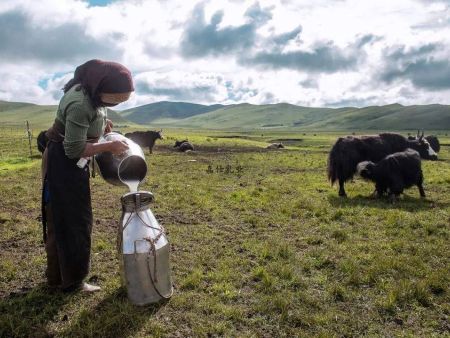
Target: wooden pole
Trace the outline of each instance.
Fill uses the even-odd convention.
[[[27,132],[29,145],[30,157],[32,157],[32,153],[31,138],[31,132],[29,127],[29,123],[27,119],[26,123],[27,127]]]

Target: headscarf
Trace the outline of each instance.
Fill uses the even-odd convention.
[[[130,71],[124,66],[116,62],[97,60],[99,59],[93,59],[77,67],[74,73],[74,77],[63,88],[65,94],[73,85],[77,84],[81,85],[81,87],[89,96],[93,102],[93,105],[97,107],[102,105],[100,98],[100,94],[125,94],[134,91],[133,83]]]

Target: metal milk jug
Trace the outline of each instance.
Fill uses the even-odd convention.
[[[111,132],[102,136],[98,142],[102,142],[120,140],[125,141],[130,148],[121,155],[114,155],[110,152],[105,152],[95,155],[95,162],[99,171],[101,176],[108,182],[114,185],[126,185],[132,189],[132,186],[136,190],[139,183],[145,178],[147,171],[147,166],[144,154],[140,146],[130,139],[117,132]]]
[[[126,193],[121,197],[122,209],[122,215],[118,233],[118,250],[121,255],[122,273],[122,280],[126,287],[129,300],[136,305],[144,305],[157,302],[171,297],[173,293],[169,259],[169,244],[163,228],[155,218],[149,206],[154,199],[152,193],[144,191]]]

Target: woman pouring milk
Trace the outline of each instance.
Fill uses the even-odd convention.
[[[64,95],[60,101],[54,124],[47,132],[49,142],[43,157],[43,176],[44,182],[42,206],[45,245],[47,256],[47,267],[46,274],[49,287],[70,291],[80,290],[88,292],[98,291],[100,287],[88,284],[84,280],[89,271],[92,223],[93,223],[89,179],[89,170],[83,159],[105,151],[120,154],[128,149],[127,144],[121,141],[114,141],[97,143],[99,137],[104,133],[111,132],[112,122],[106,119],[106,107],[114,106],[129,99],[131,93],[134,89],[130,71],[119,63],[96,60],[91,60],[76,68],[73,78],[63,87]]]

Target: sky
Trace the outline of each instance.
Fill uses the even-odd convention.
[[[450,105],[450,0],[281,0],[277,1],[207,0],[196,1],[92,0],[0,0],[0,100],[48,104],[57,104],[62,95],[61,87],[71,78],[76,67],[92,58],[120,62],[131,70],[136,89],[129,101],[116,107],[122,109],[160,101],[180,101],[204,104],[232,104],[236,103],[269,104],[284,102],[303,106],[332,107],[382,105],[396,103],[406,105],[440,103]]]

